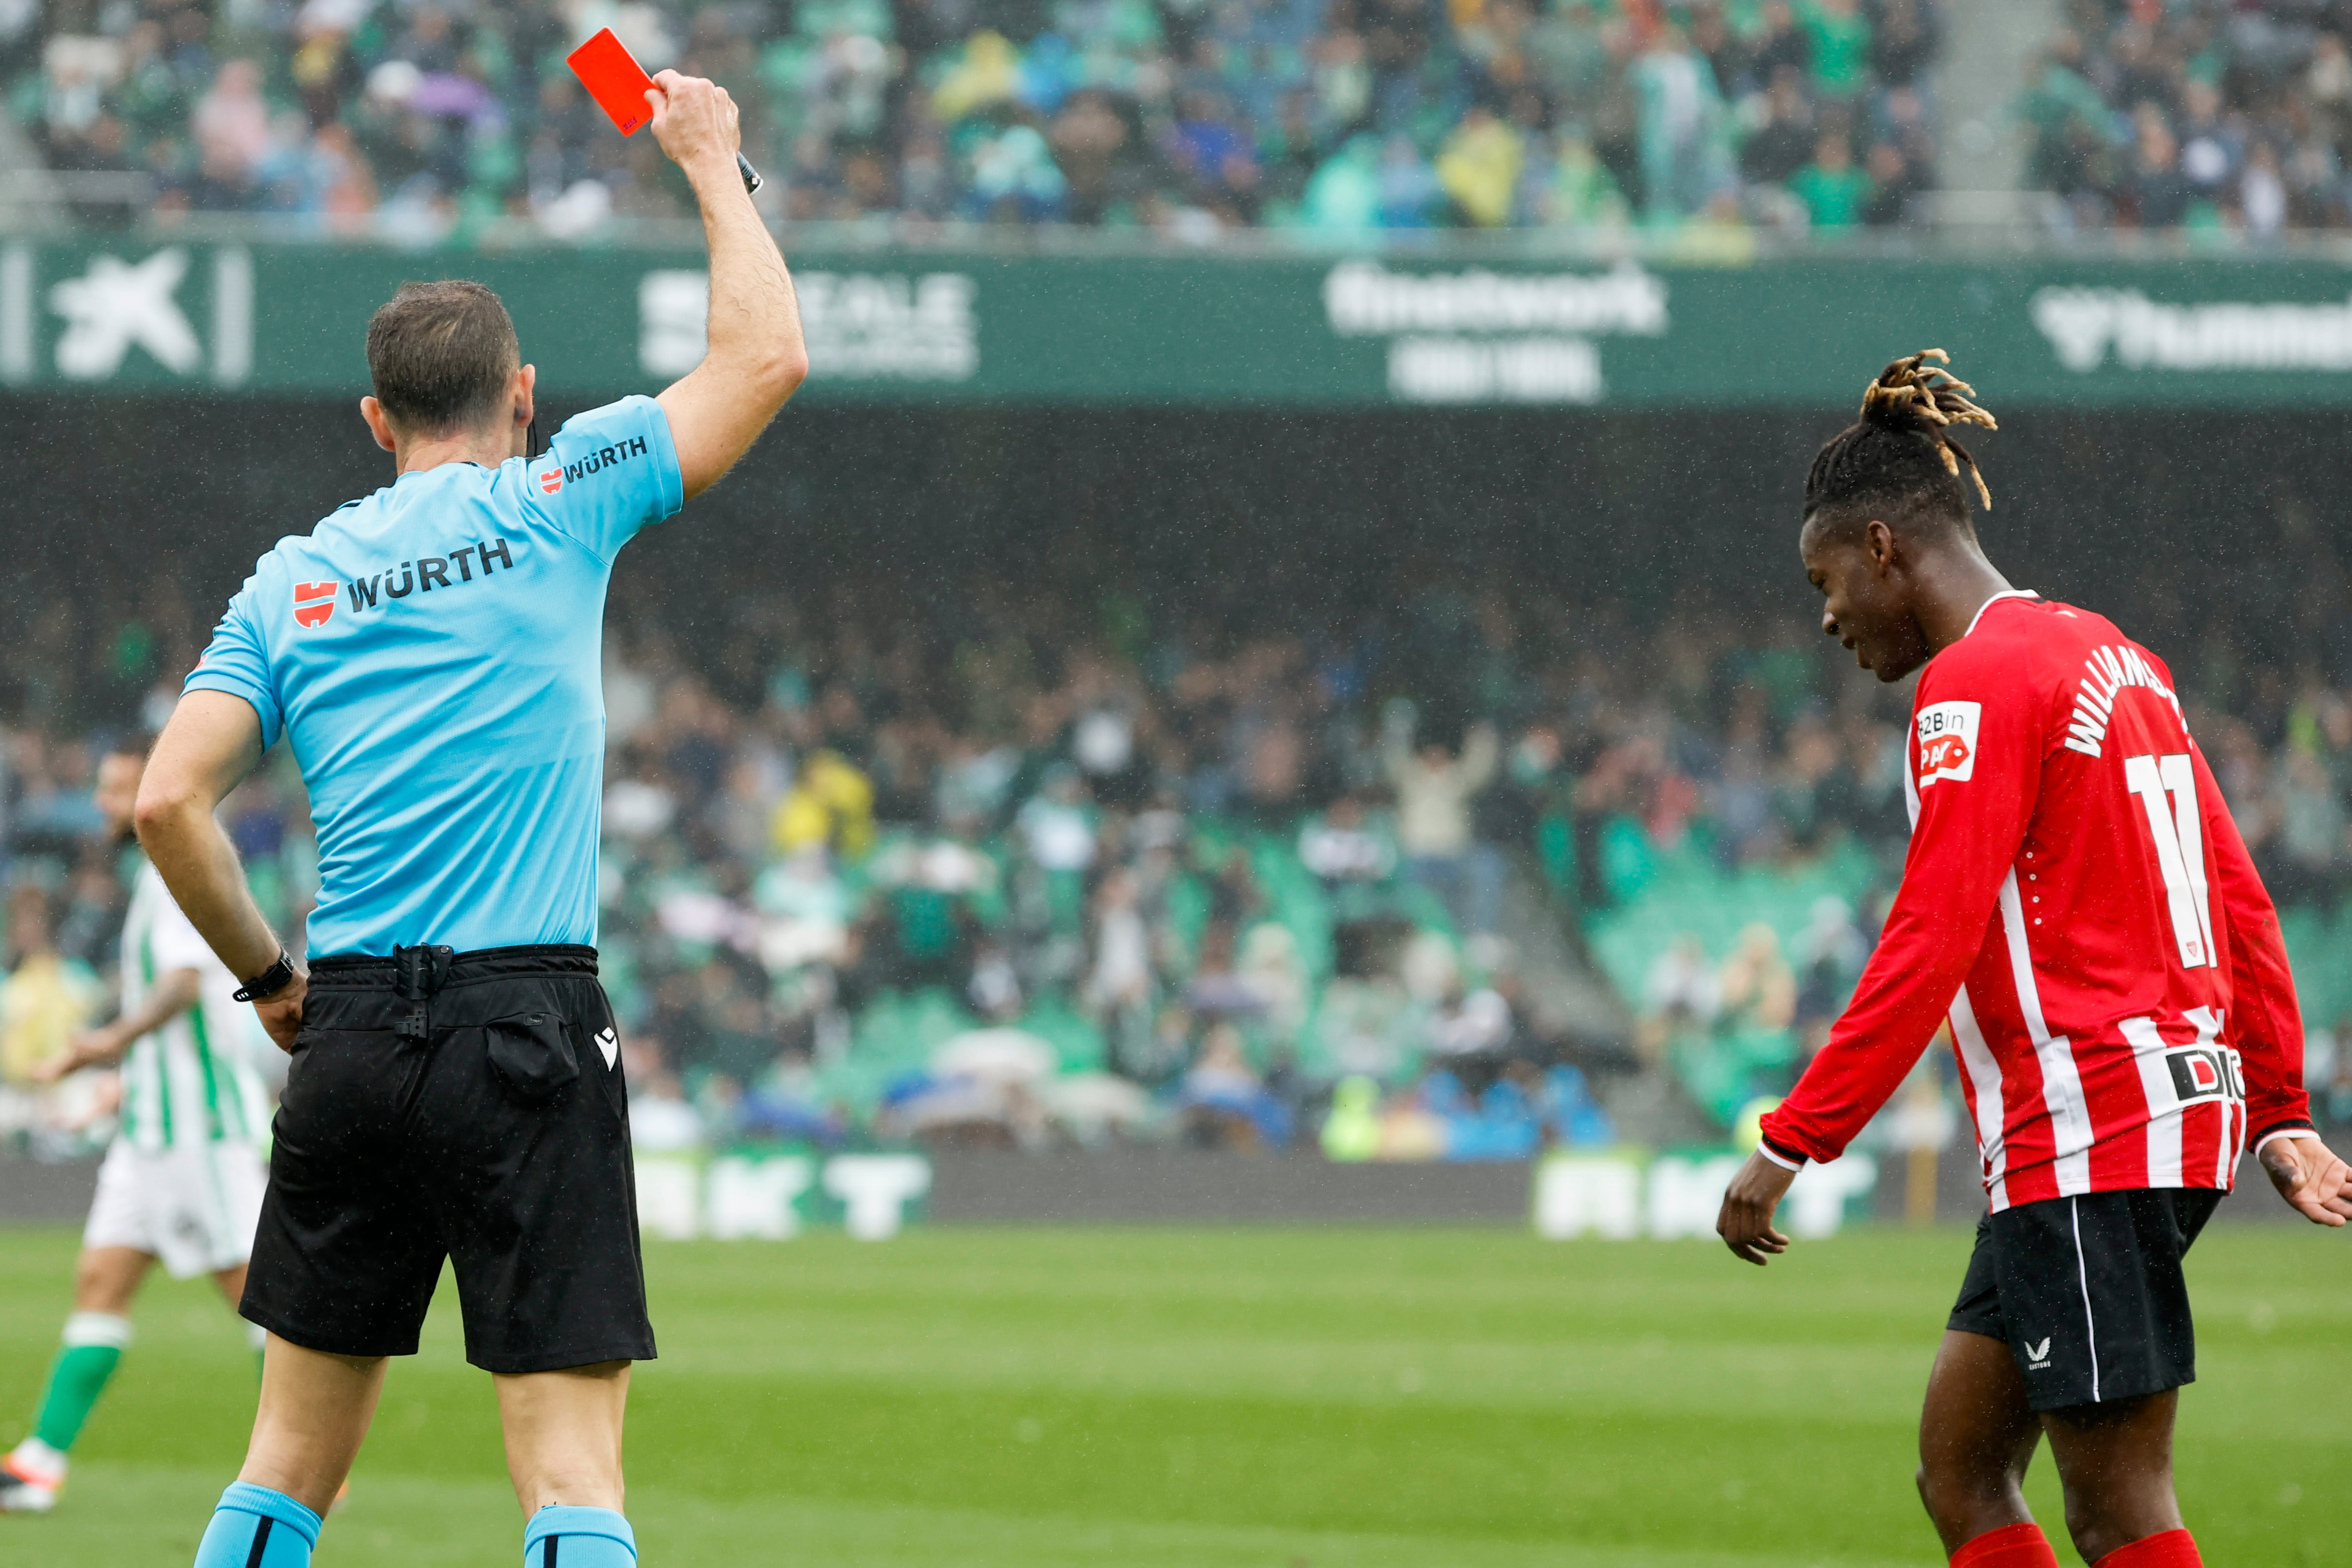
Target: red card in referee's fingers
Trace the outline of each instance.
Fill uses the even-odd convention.
[[[652,111],[645,95],[656,84],[608,26],[599,31],[567,57],[567,63],[590,94],[625,136],[649,120]]]

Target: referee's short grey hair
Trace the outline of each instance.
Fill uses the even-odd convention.
[[[517,336],[509,315],[496,293],[477,282],[455,280],[404,283],[370,320],[366,345],[374,393],[388,420],[405,433],[439,437],[480,423],[496,413],[520,361]]]

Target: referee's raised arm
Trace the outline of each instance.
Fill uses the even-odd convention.
[[[746,451],[805,378],[808,363],[794,290],[784,261],[744,188],[736,164],[740,139],[737,108],[726,91],[710,81],[664,69],[646,96],[653,108],[652,131],[665,152],[684,171],[700,204],[709,254],[708,348],[703,362],[657,397],[670,424],[687,499],[715,484]]]

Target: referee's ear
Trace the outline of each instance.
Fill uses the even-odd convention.
[[[535,365],[525,363],[516,371],[512,413],[513,455],[528,458],[533,455],[528,449],[530,438],[530,433],[535,415],[534,399],[536,373]]]
[[[383,450],[389,453],[397,452],[392,426],[378,399],[373,395],[365,395],[360,402],[360,412],[376,443]]]

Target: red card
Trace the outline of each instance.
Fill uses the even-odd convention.
[[[625,137],[650,120],[652,110],[644,94],[655,84],[609,27],[601,30],[568,56],[568,64],[587,90]]]

